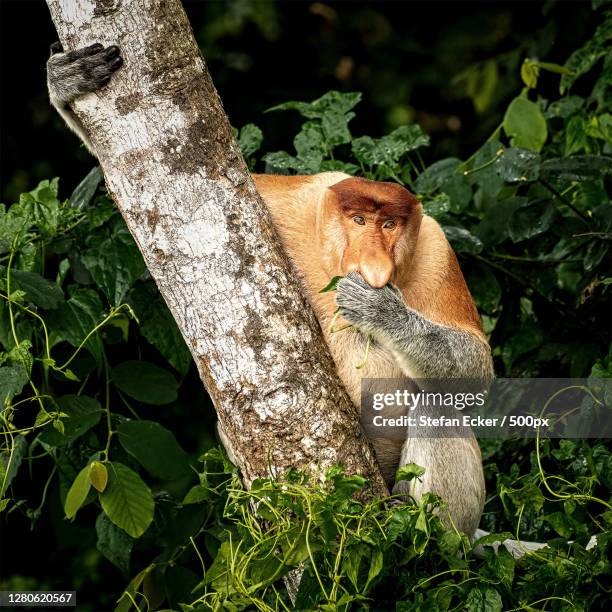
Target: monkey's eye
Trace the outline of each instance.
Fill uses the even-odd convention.
[[[352,217],[353,222],[359,225],[365,225],[365,218],[362,216],[357,215]]]
[[[391,219],[392,220],[388,220],[382,225],[383,229],[393,229],[396,227],[396,223],[395,221]]]

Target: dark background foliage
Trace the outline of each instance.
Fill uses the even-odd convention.
[[[516,71],[525,55],[562,63],[593,28],[594,18],[589,2],[271,2],[267,0],[222,0],[211,2],[186,1],[184,6],[233,126],[255,121],[264,130],[266,150],[287,149],[287,137],[298,120],[262,114],[264,110],[288,99],[311,100],[331,89],[364,92],[364,99],[353,127],[355,133],[377,136],[406,122],[418,122],[433,139],[433,147],[425,154],[430,161],[449,156],[468,157],[500,122],[507,101],[516,94]],[[48,104],[45,85],[45,65],[51,43],[57,39],[43,0],[5,0],[0,3],[2,14],[2,109],[1,175],[2,201],[9,202],[42,179],[61,175],[64,186],[71,189],[93,165],[93,160]],[[500,59],[499,78],[491,83],[478,112],[469,96],[466,81],[458,78],[466,69],[489,59]],[[555,90],[558,84],[553,75],[543,75],[543,95]]]

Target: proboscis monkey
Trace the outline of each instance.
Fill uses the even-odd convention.
[[[490,350],[477,312],[453,252],[437,222],[422,213],[422,205],[401,185],[370,181],[336,172],[309,176],[253,175],[255,183],[269,210],[284,246],[300,274],[304,289],[315,310],[341,378],[355,405],[359,408],[361,378],[429,379],[452,378],[490,379],[493,374]],[[417,496],[431,490],[444,498],[453,524],[471,536],[478,525],[484,501],[484,482],[480,452],[475,437],[429,438],[422,436],[399,441],[379,438],[372,441],[385,478],[392,484],[397,467],[412,462],[427,468],[423,480],[411,482],[408,491],[403,481],[393,491]],[[95,45],[67,53],[55,46],[47,66],[50,100],[94,155],[93,147],[68,105],[78,96],[102,88],[122,63],[118,48]],[[338,306],[342,317],[354,326],[340,333],[330,333],[330,323]],[[335,293],[319,293],[333,276],[343,275]],[[362,359],[368,335],[374,341],[364,368],[355,367]]]

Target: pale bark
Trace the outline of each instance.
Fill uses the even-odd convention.
[[[358,415],[338,379],[315,316],[297,284],[262,201],[256,191],[230,129],[230,125],[198,49],[179,0],[47,0],[65,51],[95,43],[119,44],[125,63],[102,92],[81,98],[73,105],[97,152],[109,190],[122,213],[161,292],[181,329],[223,426],[246,483],[293,466],[319,472],[340,461],[350,473],[360,473],[371,481],[370,493],[382,495],[387,492],[372,451],[359,426]]]

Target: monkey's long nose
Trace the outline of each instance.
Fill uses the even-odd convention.
[[[383,288],[390,280],[394,271],[394,262],[382,244],[377,243],[373,243],[362,249],[360,255],[359,270],[365,281],[371,286],[375,288]]]

